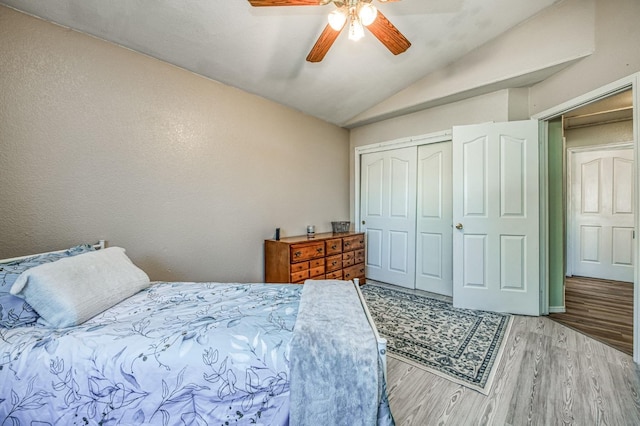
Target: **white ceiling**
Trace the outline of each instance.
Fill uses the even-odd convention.
[[[374,2],[379,9],[413,44],[406,53],[394,56],[369,32],[358,42],[349,41],[344,30],[321,63],[306,63],[305,58],[326,24],[326,16],[335,6],[252,7],[246,0],[1,0],[2,4],[124,46],[227,84],[261,96],[338,125],[343,125],[356,116],[427,75],[455,61],[471,51],[560,0],[407,0],[386,3]]]

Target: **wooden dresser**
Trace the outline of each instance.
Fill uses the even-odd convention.
[[[265,282],[270,283],[303,283],[307,279],[338,279],[351,280],[358,277],[363,285],[365,280],[365,240],[364,233],[346,232],[348,233],[324,233],[316,234],[314,238],[309,238],[305,235],[285,238],[278,240],[265,240]]]

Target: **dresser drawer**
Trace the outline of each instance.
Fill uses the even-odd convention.
[[[341,237],[336,239],[326,240],[326,255],[328,256],[340,253],[343,251],[342,241]]]
[[[342,280],[343,276],[343,272],[342,269],[338,269],[340,270],[329,272],[327,272],[326,277],[326,279],[333,279]]]
[[[310,270],[306,269],[301,271],[291,273],[291,278],[290,282],[296,283],[309,278],[309,271]]]
[[[323,266],[319,266],[314,268],[310,268],[309,271],[309,276],[310,278],[314,278],[324,274],[325,273],[325,269],[324,264]]]
[[[338,255],[331,256],[326,258],[326,270],[327,272],[336,270],[337,269],[342,269],[343,265],[342,260],[342,255],[338,254]]]
[[[320,266],[324,267],[325,265],[325,258],[320,258],[316,259],[309,261],[309,267],[311,268],[315,268]]]
[[[343,256],[342,261],[343,268],[354,265],[355,263],[355,253],[356,252],[352,251],[351,252],[347,252],[342,255]]]
[[[305,270],[309,269],[309,262],[299,262],[301,263],[296,263],[291,265],[291,273],[299,272]]]
[[[358,249],[355,253],[355,263],[364,263],[365,261],[365,250],[363,249],[359,250]]]
[[[316,258],[321,258],[325,256],[324,247],[324,242],[319,242],[311,244],[299,244],[291,245],[290,249],[291,259],[291,263],[296,263]]]
[[[355,265],[344,269],[343,272],[343,279],[346,280],[351,280],[355,278],[364,278],[365,272],[365,268],[364,264],[358,264],[360,265]]]
[[[354,235],[356,236],[343,237],[343,251],[358,250],[364,248],[364,235]]]

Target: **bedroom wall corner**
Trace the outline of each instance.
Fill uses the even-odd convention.
[[[104,41],[0,6],[0,215],[4,227],[0,243],[0,258],[58,249],[100,238],[127,249],[127,254],[155,280],[263,282],[263,242],[280,226],[283,236],[303,234],[307,224],[316,224],[318,232],[330,230],[330,220],[344,220],[349,215],[349,131],[248,93],[205,78],[163,62]]]

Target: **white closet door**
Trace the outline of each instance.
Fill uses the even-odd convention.
[[[399,149],[361,155],[361,208],[362,230],[366,231],[367,243],[366,276],[370,279],[409,288],[415,288],[415,231],[416,209],[416,179],[417,147]]]
[[[453,239],[454,265],[453,304],[457,307],[530,315],[540,315],[539,286],[539,205],[538,156],[538,123],[532,120],[521,122],[493,123],[453,128],[453,190],[454,198],[453,205],[455,230]]]
[[[632,149],[612,149],[573,153],[571,163],[572,247],[572,271],[574,275],[633,282],[634,267],[633,263],[634,255],[633,243],[634,233],[634,169]]]
[[[416,288],[422,290],[445,295],[452,296],[453,292],[452,282],[453,278],[452,219],[452,145],[450,141],[419,146],[418,151],[417,215],[416,266]]]

